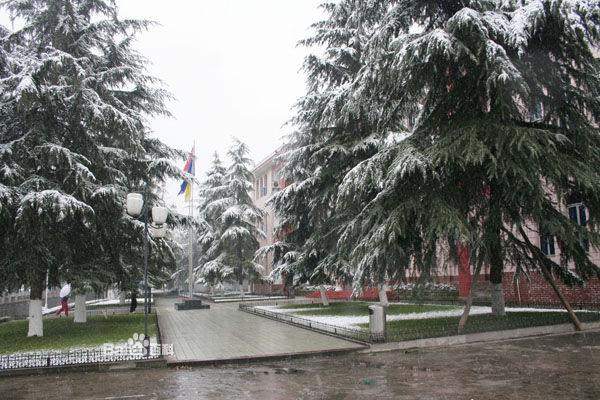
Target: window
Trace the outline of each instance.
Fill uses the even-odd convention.
[[[260,179],[260,197],[262,197],[267,195],[267,175],[263,175]]]
[[[267,224],[266,217],[260,219],[258,228],[264,233],[266,233],[267,228]]]
[[[531,117],[533,121],[539,121],[543,119],[544,113],[544,108],[542,103],[537,103],[533,108],[531,112]]]
[[[577,193],[572,193],[568,199],[568,203],[567,207],[570,220],[581,226],[587,226],[587,211],[582,198],[581,194]],[[588,241],[584,239],[582,242],[583,247],[587,250],[589,250],[589,245]]]
[[[570,204],[568,207],[569,214],[569,218],[574,222],[582,226],[586,226],[587,222],[587,215],[585,207],[581,202],[577,204]]]
[[[554,236],[552,235],[540,235],[540,247],[542,251],[546,256],[550,256],[555,255],[555,243]]]

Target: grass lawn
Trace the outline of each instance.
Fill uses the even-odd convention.
[[[306,309],[294,312],[295,315],[316,316],[368,316],[368,306],[374,303],[362,302],[332,302],[328,307],[324,307],[320,304],[288,304],[278,307],[284,309]],[[395,315],[413,313],[418,313],[436,311],[446,311],[460,308],[456,306],[442,305],[428,305],[406,304],[390,304],[387,308],[387,315]]]
[[[0,354],[7,354],[43,350],[56,350],[74,348],[93,347],[107,343],[125,342],[135,333],[142,333],[144,325],[144,314],[127,314],[125,315],[114,315],[107,318],[100,316],[88,317],[86,324],[75,324],[72,317],[64,318],[44,318],[44,337],[27,337],[28,321],[22,320],[0,323]],[[148,320],[149,336],[156,336],[156,315],[150,314]]]
[[[506,317],[496,317],[490,314],[469,316],[465,329],[465,333],[474,333],[522,328],[569,323],[570,321],[566,312],[508,312]],[[445,317],[439,318],[412,320],[391,321],[387,322],[387,341],[399,341],[456,335],[460,317]],[[581,312],[576,313],[581,322],[600,321],[600,313]],[[361,328],[368,329],[368,324],[359,324]]]

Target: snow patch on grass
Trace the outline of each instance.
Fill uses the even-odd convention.
[[[357,325],[362,324],[369,323],[369,315],[340,316],[324,316],[296,315],[297,312],[311,310],[306,308],[290,308],[284,309],[277,306],[258,306],[254,308],[279,313],[290,314],[307,320],[346,328],[357,329],[365,329]],[[452,317],[462,316],[463,311],[463,307],[457,309],[442,311],[418,312],[398,314],[387,314],[387,321],[410,320]],[[563,309],[547,309],[523,307],[507,307],[505,312],[538,312],[542,313],[549,312],[567,312]],[[491,314],[491,307],[483,306],[473,306],[470,311],[470,315]],[[390,305],[395,304],[408,304],[415,305],[410,303],[390,303]],[[578,312],[591,312],[593,311],[578,310]]]

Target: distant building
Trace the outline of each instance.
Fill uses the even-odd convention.
[[[272,195],[284,187],[285,181],[281,178],[280,173],[282,165],[275,160],[280,151],[278,150],[270,155],[256,166],[252,172],[254,177],[252,198],[255,205],[264,212],[264,217],[258,228],[265,233],[265,237],[258,237],[261,248],[262,247],[276,242],[275,229],[277,222],[274,211],[266,204]],[[271,256],[257,261],[264,267],[263,276],[268,276],[272,270],[272,260]]]

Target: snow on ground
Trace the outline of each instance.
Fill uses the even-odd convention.
[[[92,300],[86,301],[86,305],[119,305],[120,303],[118,299],[114,299],[110,300],[106,299],[102,299],[98,300]],[[42,306],[42,314],[45,315],[56,313],[60,308],[61,310],[61,305],[47,308]],[[74,310],[75,303],[70,301],[69,306],[69,311]],[[141,297],[138,301],[138,305],[143,305],[145,300]],[[131,299],[126,299],[125,302],[130,303]],[[152,303],[155,301],[152,299]]]
[[[107,300],[109,299],[105,300],[99,300],[92,304],[97,305],[119,305],[120,303],[119,299],[113,299]],[[142,296],[141,298],[137,298],[138,305],[140,304],[144,304],[144,299]],[[130,303],[132,299],[125,299],[125,303]],[[151,298],[151,303],[153,303],[155,299]],[[87,304],[91,304],[88,300]]]
[[[283,296],[269,296],[265,297],[257,296],[246,296],[242,297],[235,297],[217,298],[213,298],[213,301],[216,303],[239,302],[242,301],[253,301],[272,300],[287,299],[287,297]]]
[[[369,315],[342,316],[325,316],[297,315],[298,312],[311,310],[304,308],[293,308],[283,309],[276,306],[258,306],[254,308],[273,312],[289,314],[305,319],[326,324],[355,329],[362,329],[357,325],[362,324],[369,323]],[[462,307],[443,311],[434,311],[418,313],[392,314],[387,314],[387,321],[408,320],[450,317],[454,317],[462,315],[463,311]],[[520,307],[507,307],[506,312],[567,312],[563,309],[548,309]],[[470,315],[478,315],[491,313],[491,307],[481,306],[471,306]],[[397,304],[415,304],[409,303],[390,303],[390,305]],[[578,312],[584,312],[584,310],[578,310]]]

